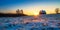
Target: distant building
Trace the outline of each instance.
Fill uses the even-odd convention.
[[[46,14],[46,11],[44,10],[40,10],[39,14]]]

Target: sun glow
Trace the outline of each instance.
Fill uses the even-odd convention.
[[[40,14],[36,11],[35,11],[33,12],[35,16]]]
[[[34,12],[34,15],[39,15],[39,13],[38,12]]]

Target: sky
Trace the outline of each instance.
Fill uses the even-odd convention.
[[[23,9],[24,14],[32,15],[37,14],[38,14],[40,10],[44,10],[48,13],[47,14],[55,13],[55,9],[58,8],[60,8],[60,0],[0,0],[0,12],[7,13],[16,13],[16,10],[19,9]]]

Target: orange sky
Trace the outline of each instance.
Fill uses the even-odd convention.
[[[40,8],[35,7],[33,10],[33,8],[23,9],[23,13],[29,15],[38,15],[40,10],[42,10],[42,9],[46,11],[47,14],[50,14],[55,13],[55,8],[54,7],[48,8],[47,7],[45,8],[46,7],[42,8],[38,7]],[[12,10],[8,11],[8,10],[4,12],[9,13],[16,13],[16,10]],[[60,11],[59,10],[59,12],[60,12]]]
[[[38,15],[40,10],[23,10],[23,13],[29,15]],[[50,14],[55,13],[55,10],[50,11],[52,10],[45,10],[47,14]],[[16,10],[9,10],[11,11],[6,11],[9,13],[16,13]]]

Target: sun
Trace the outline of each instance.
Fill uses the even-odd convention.
[[[35,17],[36,15],[40,15],[39,14],[38,12],[34,12]]]

